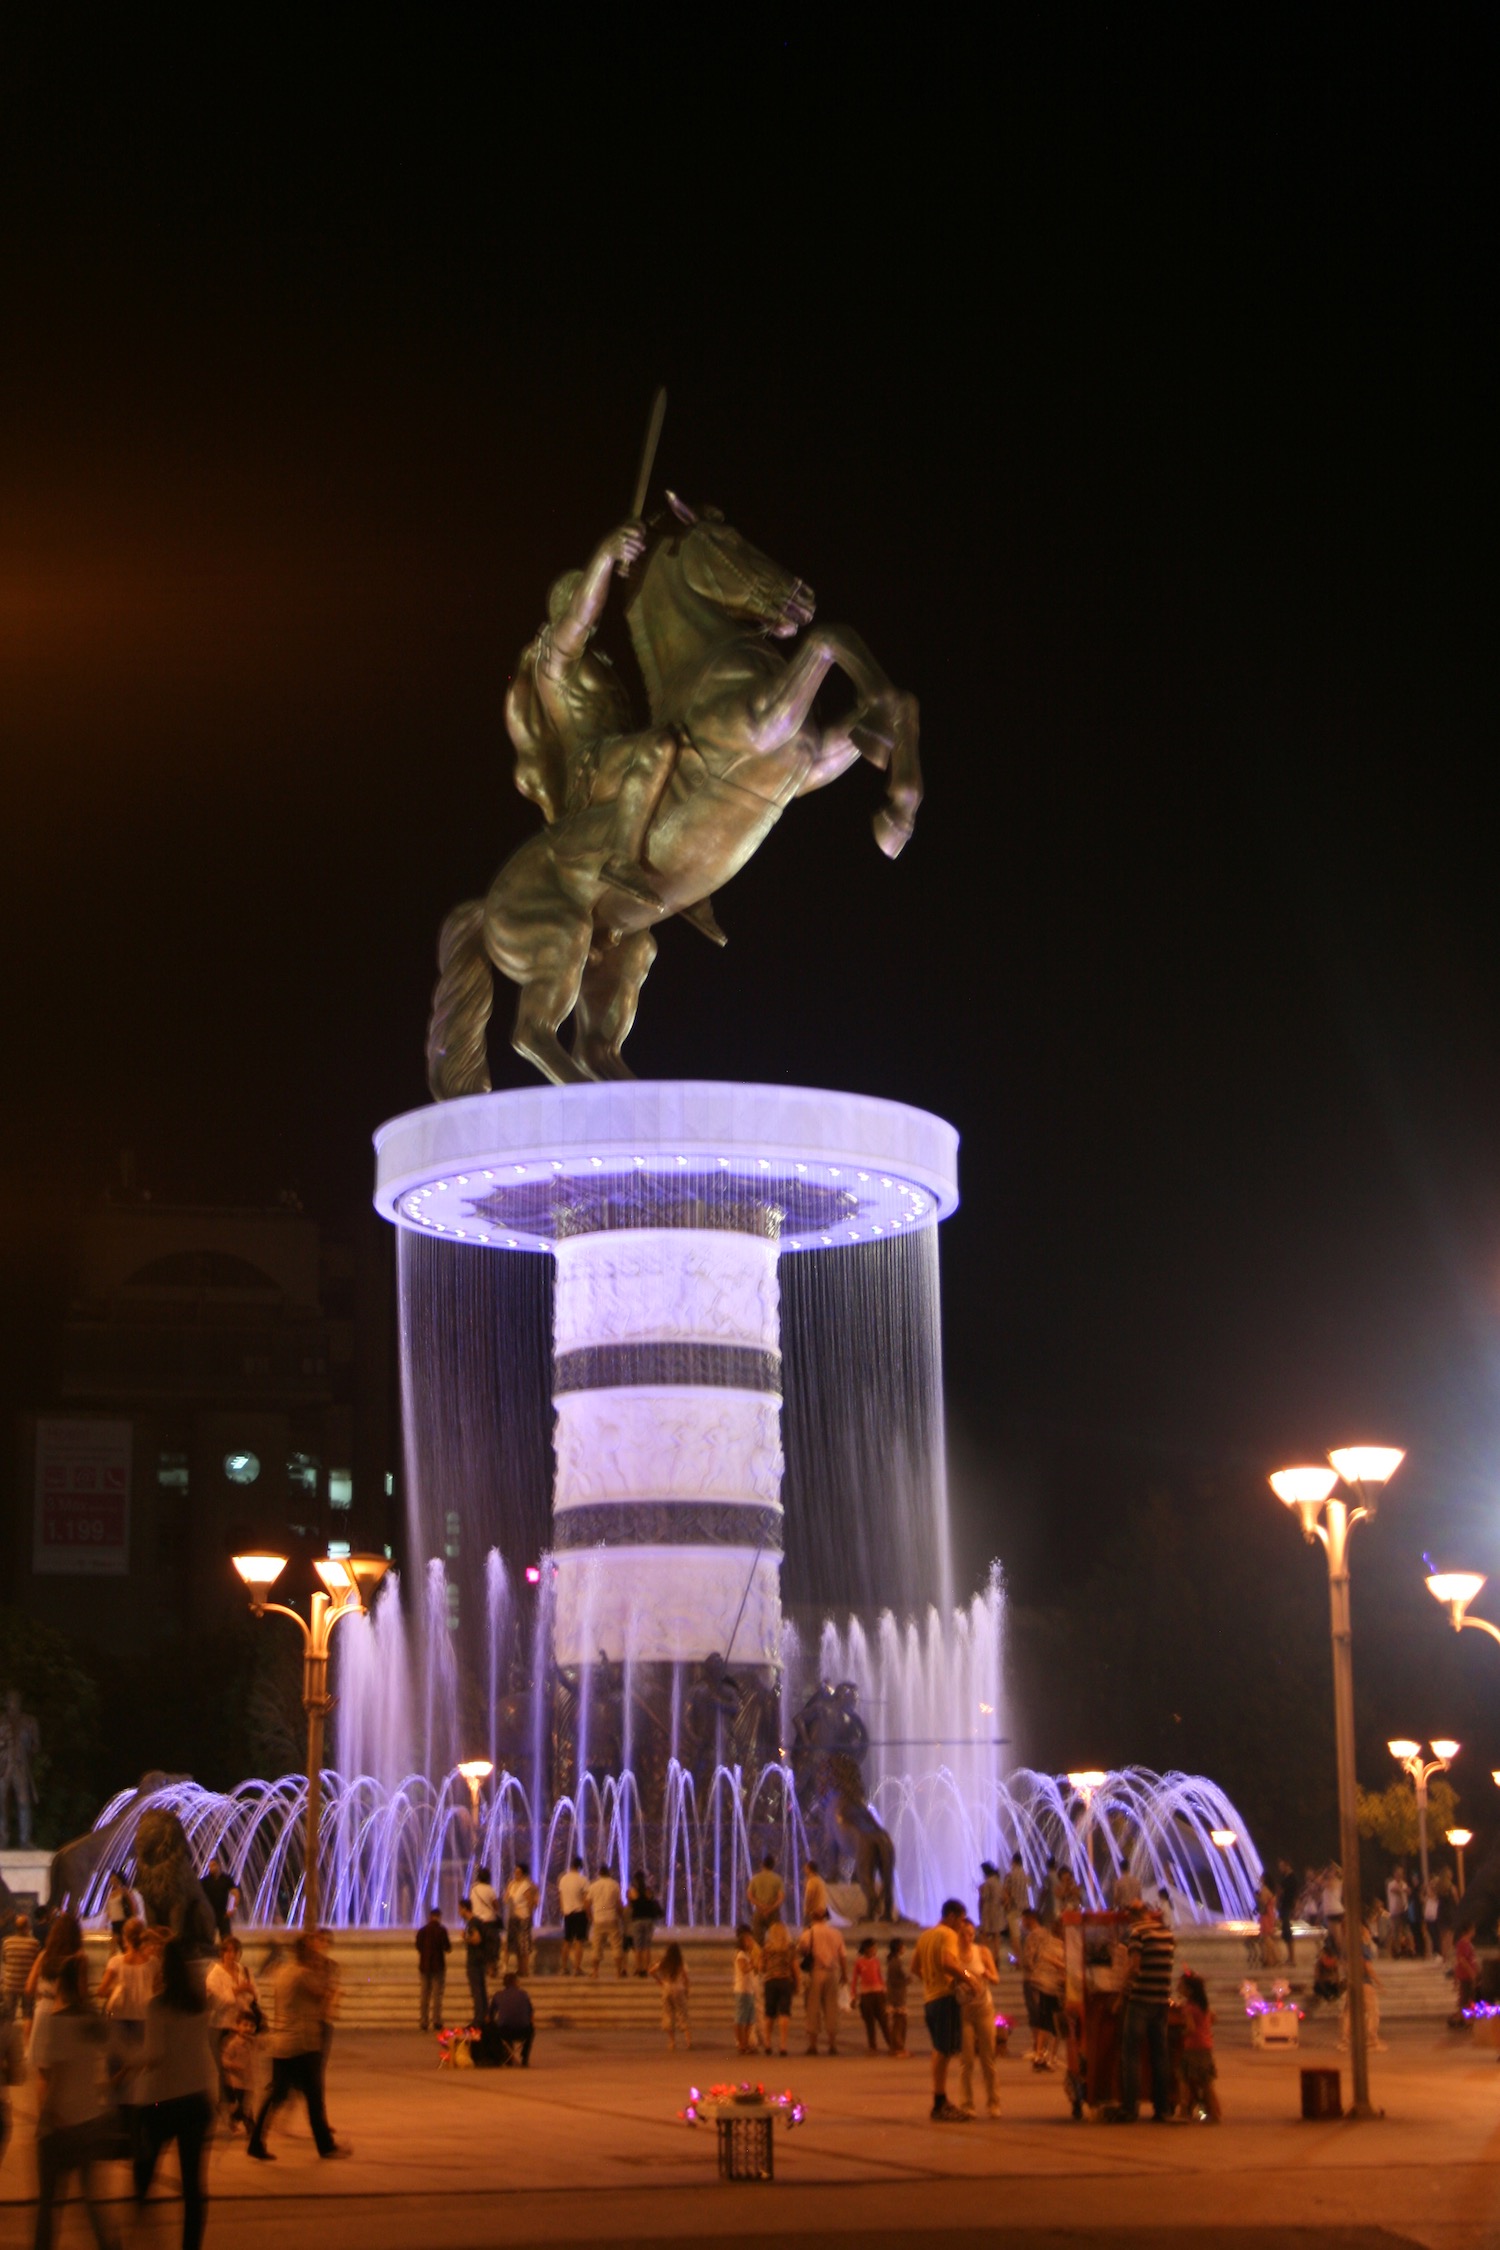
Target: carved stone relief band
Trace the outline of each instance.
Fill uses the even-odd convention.
[[[558,1551],[598,1547],[661,1545],[762,1547],[767,1552],[780,1552],[783,1541],[780,1507],[695,1501],[639,1500],[614,1503],[587,1503],[555,1511],[553,1522],[553,1547]]]
[[[560,1353],[554,1358],[553,1396],[582,1391],[672,1386],[710,1389],[728,1389],[781,1395],[780,1353],[749,1347],[698,1342],[593,1345]]]

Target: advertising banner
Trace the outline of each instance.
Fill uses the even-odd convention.
[[[132,1427],[129,1422],[88,1419],[41,1419],[36,1424],[34,1571],[49,1574],[127,1574],[129,1566],[129,1510]]]

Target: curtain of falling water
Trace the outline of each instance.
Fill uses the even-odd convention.
[[[457,1758],[491,1751],[497,1696],[524,1683],[511,1677],[514,1653],[510,1593],[548,1542],[552,1467],[551,1353],[552,1259],[540,1254],[503,1254],[401,1231],[398,1246],[399,1329],[406,1496],[405,1617],[416,1706],[411,1734],[423,1771],[439,1773]]]
[[[937,1229],[930,1226],[908,1235],[856,1247],[783,1255],[779,1267],[785,1383],[783,1418],[785,1538],[784,1598],[789,1607],[923,1614],[931,1604],[947,1615],[954,1598],[946,1477]]]
[[[548,1543],[552,1469],[551,1348],[552,1258],[541,1254],[513,1254],[433,1240],[402,1229],[399,1246],[401,1370],[407,1497],[408,1564],[413,1577],[435,1556],[445,1561],[461,1657],[477,1677],[485,1674],[484,1556],[498,1547],[513,1585]]]

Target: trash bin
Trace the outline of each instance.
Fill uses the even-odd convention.
[[[730,2116],[721,2114],[717,2119],[718,2173],[722,2179],[745,2181],[773,2180],[774,2176],[773,2133],[773,2115]]]
[[[1341,2077],[1338,2069],[1304,2067],[1301,2071],[1301,2113],[1304,2121],[1337,2119],[1342,2116],[1341,2093]]]

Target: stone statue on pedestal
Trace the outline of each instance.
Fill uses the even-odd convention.
[[[23,1710],[20,1690],[10,1689],[0,1716],[0,1849],[10,1844],[10,1803],[14,1799],[19,1832],[19,1845],[24,1849],[32,1844],[33,1810],[36,1800],[34,1761],[41,1743],[37,1720]]]

